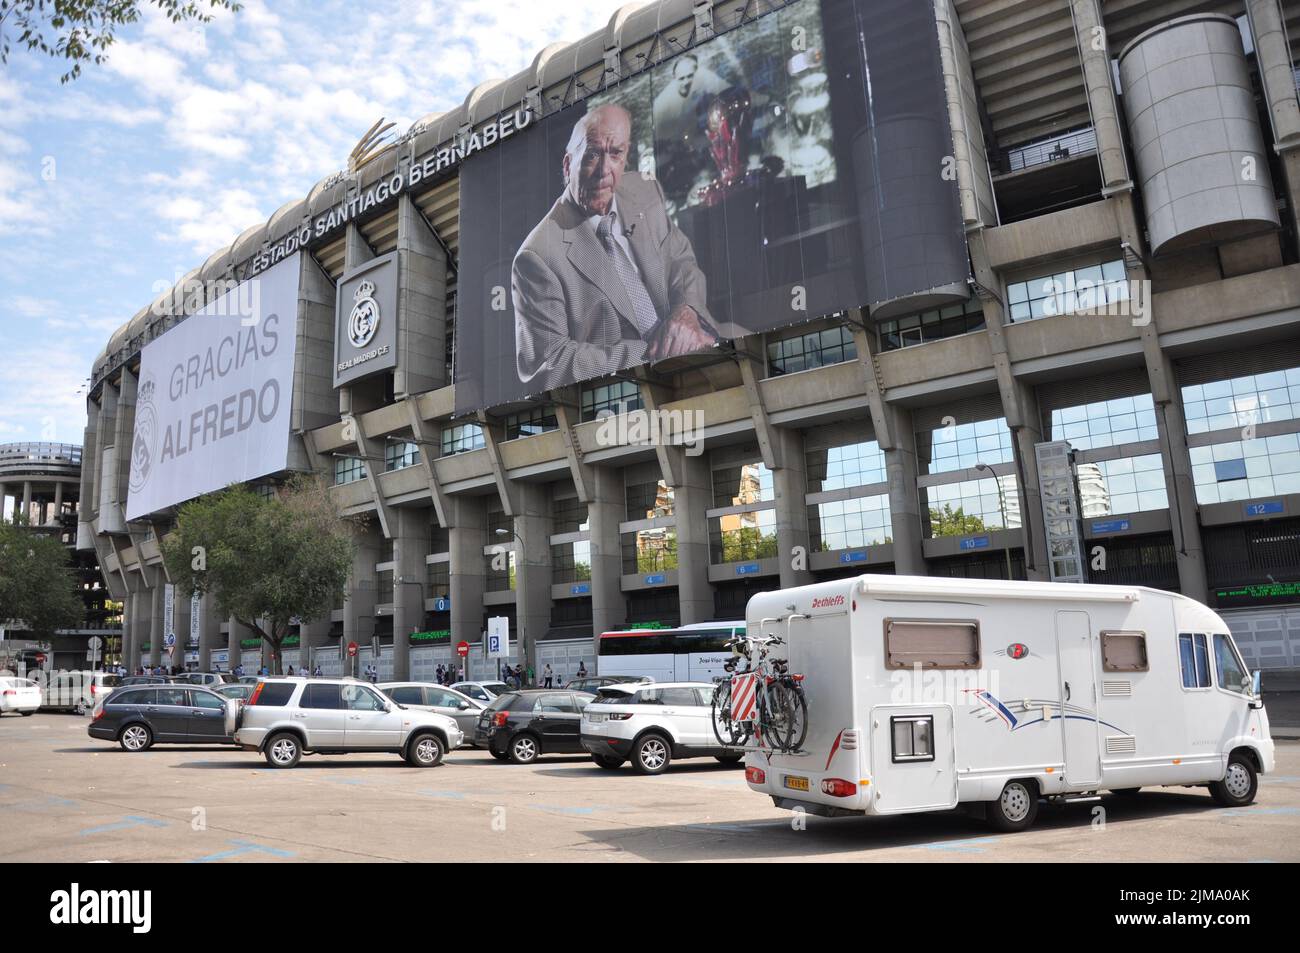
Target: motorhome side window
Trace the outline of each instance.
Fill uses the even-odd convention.
[[[1219,686],[1225,690],[1245,694],[1249,683],[1248,674],[1230,638],[1222,634],[1214,634],[1215,663]]]
[[[1205,634],[1179,634],[1179,653],[1182,684],[1184,688],[1207,688],[1211,686],[1207,642]]]
[[[927,761],[934,761],[933,728],[933,716],[896,716],[891,718],[892,738],[892,760],[896,763]]]
[[[884,624],[886,668],[891,669],[910,669],[918,665],[923,669],[964,669],[979,668],[980,661],[978,623],[971,621],[886,619]]]
[[[1103,631],[1101,637],[1104,672],[1137,672],[1149,670],[1146,646],[1145,633],[1137,631]]]

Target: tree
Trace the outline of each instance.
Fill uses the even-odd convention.
[[[271,649],[277,672],[292,618],[309,622],[329,613],[344,593],[354,554],[356,523],[342,517],[327,488],[318,478],[301,476],[293,478],[276,498],[264,498],[239,485],[186,503],[179,511],[175,530],[163,541],[163,558],[169,579],[181,591],[214,595],[221,616],[230,616],[259,635]]]
[[[222,9],[237,12],[242,6],[236,0],[0,0],[0,65],[7,64],[12,35],[21,47],[72,62],[71,68],[60,78],[63,84],[78,77],[85,62],[102,63],[120,28],[138,22],[146,3],[153,5],[175,24],[192,23],[205,24],[211,21],[213,11]]]
[[[954,510],[950,504],[943,504],[942,508],[931,507],[929,511],[932,535],[936,538],[947,536],[963,536],[986,531],[988,528],[981,517],[965,514],[962,506]]]
[[[84,608],[71,567],[69,551],[58,538],[31,528],[21,518],[18,524],[0,520],[0,624],[19,620],[36,635],[50,635],[57,629],[74,627],[84,616]]]

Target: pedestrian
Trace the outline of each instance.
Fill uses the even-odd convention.
[[[585,662],[582,660],[580,660],[579,665],[577,672],[577,677],[582,678],[587,676],[587,671],[585,668]]]
[[[553,683],[554,679],[552,670],[550,665],[548,662],[544,668],[543,673],[544,683],[544,687],[549,688],[554,687]]]
[[[530,665],[527,670],[527,684],[533,687],[536,683],[535,678],[535,669]]]
[[[291,663],[288,667],[286,675],[289,677],[294,677],[294,669]]]
[[[314,677],[322,677],[322,670],[319,662],[315,667],[313,674]]]

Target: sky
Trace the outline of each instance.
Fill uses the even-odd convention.
[[[183,275],[287,202],[304,197],[316,182],[342,168],[356,140],[380,117],[397,122],[397,134],[425,116],[455,108],[477,83],[518,73],[550,42],[575,40],[603,28],[625,0],[367,0],[363,3],[334,0],[244,0],[241,12],[220,14],[207,26],[174,25],[148,7],[142,20],[121,32],[105,63],[85,66],[80,78],[60,86],[66,62],[14,48],[0,72],[0,443],[35,440],[82,443],[87,382],[93,362],[117,328]]]

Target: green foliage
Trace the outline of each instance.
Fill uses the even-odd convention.
[[[74,627],[83,619],[84,607],[71,566],[69,551],[58,538],[29,527],[25,522],[15,523],[0,520],[0,624],[20,620],[37,636],[47,636],[57,629]]]
[[[727,531],[722,534],[722,562],[726,563],[775,557],[777,553],[777,537],[774,531],[766,533],[757,527],[742,527],[737,529]]]
[[[221,616],[232,616],[270,644],[278,663],[283,643],[293,617],[309,622],[328,614],[344,595],[354,553],[354,524],[341,516],[322,480],[297,476],[273,499],[264,498],[239,485],[186,503],[178,513],[176,529],[163,542],[163,556],[169,577],[181,592],[213,593]]]
[[[986,526],[982,518],[972,515],[966,515],[961,506],[954,510],[950,504],[944,504],[941,509],[931,507],[929,511],[932,536],[936,538],[947,536],[963,536],[987,531],[990,527]]]
[[[146,3],[156,6],[173,24],[195,23],[205,24],[211,21],[213,10],[239,11],[242,5],[235,0],[0,0],[0,65],[8,63],[12,35],[22,48],[71,61],[71,68],[60,78],[63,84],[78,77],[85,62],[102,63],[120,28],[138,22]]]

